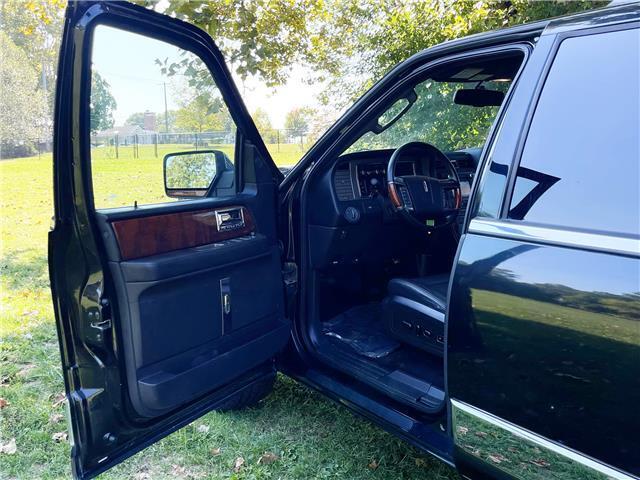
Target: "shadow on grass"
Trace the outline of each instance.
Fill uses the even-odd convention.
[[[7,288],[11,290],[34,289],[49,288],[49,283],[47,257],[33,250],[14,250],[3,256],[0,260],[0,273],[2,280],[2,288]]]
[[[114,478],[144,472],[160,477],[167,473],[166,465],[176,462],[193,477],[241,479],[245,478],[318,479],[384,480],[389,479],[451,480],[461,478],[452,469],[348,411],[345,407],[327,400],[320,394],[280,374],[271,394],[255,407],[233,412],[212,412],[146,450],[143,454],[128,461],[113,472]],[[273,454],[278,458],[273,464],[263,465],[260,459],[266,453]],[[239,457],[244,461],[242,469],[234,474],[233,466]],[[186,463],[183,457],[185,444],[189,446],[188,453],[190,457]],[[151,472],[145,468],[150,464],[154,465]],[[156,463],[156,459],[163,462],[164,467]]]
[[[346,478],[357,480],[413,479],[428,480],[451,480],[459,478],[453,470],[366,421],[352,414],[344,407],[325,399],[319,394],[282,375],[278,379],[273,392],[255,408],[225,413],[212,412],[124,462],[99,478],[106,479],[157,478],[258,478],[305,479]],[[0,424],[0,435],[3,441],[16,438],[17,454],[4,456],[0,465],[0,478],[26,479],[31,478],[56,479],[70,477],[69,447],[68,440],[56,441],[53,436],[68,429],[63,418],[64,406],[60,401],[60,394],[63,389],[55,327],[52,320],[46,324],[34,325],[23,333],[6,336],[0,344],[0,369],[4,376],[0,396],[11,402],[2,411],[3,420]],[[273,452],[278,458],[269,465],[259,461],[264,452]],[[246,462],[239,472],[234,472],[234,464],[240,456]]]

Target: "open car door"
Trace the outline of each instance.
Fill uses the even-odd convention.
[[[261,385],[275,374],[273,358],[289,340],[290,328],[285,316],[281,257],[276,231],[277,186],[282,177],[270,157],[240,97],[220,52],[206,33],[188,24],[129,3],[73,2],[68,5],[59,66],[56,103],[54,161],[55,224],[49,236],[49,268],[70,418],[74,477],[89,479],[253,386]],[[150,109],[162,100],[163,81],[158,83],[149,64],[165,76],[164,120],[155,122],[165,128],[164,137],[147,117],[135,133],[107,131],[114,106],[133,105],[151,91]],[[170,135],[167,88],[182,97],[181,110],[197,117],[197,107],[205,104],[204,121],[222,124],[216,136],[185,132],[179,140]]]

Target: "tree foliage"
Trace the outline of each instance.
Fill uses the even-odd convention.
[[[257,128],[258,128],[259,132],[263,134],[268,132],[273,129],[272,123],[268,113],[262,108],[258,108],[253,112],[252,117]]]
[[[456,82],[438,82],[427,80],[415,86],[414,91],[417,95],[417,100],[401,118],[380,134],[369,132],[364,135],[351,147],[351,151],[378,148],[395,148],[410,141],[422,141],[433,144],[444,151],[452,151],[465,148],[482,146],[498,111],[498,106],[477,107],[455,104],[453,100],[456,91],[461,88],[466,88],[464,84]],[[485,82],[484,86],[488,89],[506,91],[510,82]]]
[[[220,96],[212,97],[204,92],[196,96],[176,112],[175,126],[183,131],[201,133],[207,131],[226,130],[230,129],[232,122],[229,112]]]
[[[9,36],[0,31],[0,99],[0,140],[3,156],[26,155],[31,153],[33,143],[45,140],[48,132],[46,99],[43,91],[38,88],[38,76],[23,50],[16,46]]]
[[[173,110],[168,110],[166,113],[166,121],[165,118],[165,112],[157,113],[157,128],[159,133],[165,133],[174,132],[178,129],[175,124],[177,116],[177,111]]]
[[[125,125],[129,125],[138,126],[141,128],[144,128],[144,121],[145,113],[143,112],[136,112],[132,114],[125,120]]]
[[[328,79],[330,86],[323,100],[339,107],[358,96],[374,81],[396,64],[417,52],[441,42],[484,31],[579,11],[604,5],[608,2],[574,1],[533,1],[521,0],[499,1],[435,0],[412,2],[401,0],[328,0],[256,0],[249,2],[242,0],[196,0],[190,1],[170,0],[165,12],[193,23],[207,31],[216,42],[240,77],[257,76],[271,86],[285,83],[293,63],[308,66],[314,73],[310,81]],[[146,4],[159,5],[149,0],[139,0]]]
[[[158,8],[164,8],[163,12],[195,24],[209,33],[216,42],[241,78],[256,74],[269,85],[283,84],[292,65],[296,63],[315,65],[322,59],[323,68],[332,70],[333,58],[326,53],[342,47],[336,29],[332,23],[332,13],[336,10],[322,0],[256,0],[249,2],[242,0],[220,0],[170,1],[168,5],[156,3],[152,0],[140,0],[140,2]]]
[[[215,154],[208,152],[195,152],[197,153],[174,155],[168,159],[166,167],[166,184],[168,188],[179,189],[200,189],[207,188],[215,176],[216,172],[216,158]]]
[[[277,133],[273,127],[269,114],[265,110],[261,108],[257,108],[252,114],[253,120],[259,132],[263,138],[267,143],[275,143],[277,140]]]
[[[47,120],[50,125],[52,116],[55,85],[55,77],[62,30],[64,8],[67,2],[63,0],[0,0],[0,30],[6,33],[17,46],[23,50],[28,62],[35,71],[35,78],[38,82],[39,88],[45,91],[48,104]]]
[[[109,84],[96,70],[92,74],[90,106],[90,126],[91,132],[95,132],[113,127],[114,123],[113,113],[117,107],[116,101],[111,93]]]
[[[288,112],[285,118],[285,128],[289,131],[288,133],[294,136],[300,136],[305,134],[309,131],[315,111],[314,109],[307,107],[299,107],[301,108],[296,108]]]
[[[364,15],[358,23],[361,27],[345,34],[345,42],[356,46],[354,52],[347,52],[352,57],[344,57],[341,71],[332,77],[330,84],[325,93],[325,100],[343,106],[358,97],[375,81],[396,65],[416,53],[440,43],[473,34],[567,14],[606,5],[607,2],[577,1],[533,1],[525,0],[495,1],[437,0],[414,2],[407,2],[400,0],[390,0],[376,7],[374,0],[366,0],[373,11],[380,10],[376,15]]]
[[[543,1],[515,0],[498,2],[480,1],[475,2],[454,0],[418,2],[404,2],[400,0],[394,0],[385,3],[384,13],[373,21],[375,26],[365,38],[367,49],[372,53],[367,60],[368,65],[367,69],[375,76],[379,76],[409,56],[426,48],[440,43],[476,33],[497,29],[583,10],[607,3],[605,2],[571,1]]]
[[[443,41],[478,32],[583,10],[603,5],[607,2],[575,1],[533,1],[519,0],[501,1],[431,0],[412,2],[401,0],[254,0],[169,0],[163,3],[152,0],[133,0],[195,24],[208,32],[222,50],[231,66],[242,79],[253,75],[269,85],[285,84],[294,64],[308,67],[310,81],[328,81],[323,100],[335,109],[343,107],[355,98],[390,68],[414,53]],[[0,29],[8,35],[10,41],[23,52],[32,81],[30,86],[43,91],[47,109],[25,123],[51,128],[56,67],[63,22],[65,0],[0,0]],[[209,73],[187,57],[180,65],[174,66],[173,72],[186,73],[191,85],[197,87]],[[40,104],[36,94],[31,96],[33,106]],[[229,115],[221,122],[230,127]]]

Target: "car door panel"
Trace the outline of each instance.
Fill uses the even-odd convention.
[[[637,316],[638,258],[586,251],[508,237],[525,230],[513,224],[473,220],[464,241],[451,290],[451,319],[448,341],[448,381],[450,396],[482,412],[487,412],[542,437],[617,467],[637,473],[637,460],[633,453],[640,449],[635,432],[640,428],[637,419],[619,414],[632,411],[640,400],[640,370],[638,366],[640,335]],[[472,429],[481,427],[482,415],[473,422],[457,422],[457,445],[470,453],[480,448]],[[549,464],[550,471],[560,467],[554,455],[543,450],[538,455],[541,464]],[[516,465],[512,451],[499,451],[495,451]],[[466,409],[466,418],[473,418]]]
[[[119,262],[125,281],[129,283],[140,282],[156,282],[173,279],[185,275],[233,264],[246,262],[272,253],[274,247],[263,234],[254,234],[249,236],[239,237],[210,244],[128,261]]]
[[[637,169],[637,102],[629,101],[633,73],[621,77],[632,79],[629,84],[578,89],[572,75],[594,76],[586,70],[614,71],[623,65],[638,76],[627,47],[637,43],[637,23],[555,34],[552,28],[541,38],[514,94],[514,100],[487,157],[468,220],[468,229],[460,244],[450,291],[447,331],[447,378],[457,467],[471,475],[478,469],[495,477],[518,478],[611,478],[630,479],[639,474],[638,416],[633,414],[640,399],[640,331],[638,323],[638,300],[640,244],[638,237],[633,167],[624,167],[623,160]],[[558,111],[583,119],[593,117],[626,119],[607,132],[594,122],[590,131],[577,122],[560,130],[558,124],[569,125]],[[608,172],[626,172],[628,176],[616,184],[606,181],[600,165],[602,158],[607,159]],[[623,231],[610,227],[613,218],[626,227]],[[530,218],[528,214],[545,206],[545,214]],[[537,123],[531,119],[546,112],[548,117]],[[619,217],[598,212],[619,209]],[[589,102],[583,102],[585,90],[591,95]],[[539,92],[556,95],[551,101]],[[576,105],[592,108],[587,114]],[[614,199],[620,193],[624,206]],[[559,201],[557,194],[565,194],[565,201]],[[606,109],[619,108],[617,115]]]
[[[49,236],[49,267],[70,417],[70,435],[74,478],[91,478],[275,373],[273,358],[290,339],[290,327],[285,315],[280,250],[276,229],[277,184],[281,178],[254,126],[217,48],[204,32],[183,22],[126,2],[70,2],[66,14],[57,85],[54,160],[55,225]],[[141,35],[188,50],[200,58],[215,81],[236,127],[234,188],[225,188],[225,196],[95,211],[94,205],[89,113],[92,39],[96,27],[102,25]],[[244,223],[219,229],[217,213],[240,207]]]
[[[117,248],[108,249],[109,268],[118,286],[118,301],[125,357],[130,360],[127,364],[127,379],[133,407],[141,417],[153,417],[164,414],[206,391],[216,388],[232,379],[236,371],[252,368],[275,354],[286,344],[288,323],[284,321],[282,290],[278,283],[263,280],[280,276],[280,253],[273,240],[257,232],[250,209],[244,206],[230,205],[130,218],[117,218],[110,222],[108,213],[99,213],[102,237],[106,243],[117,244]],[[216,224],[217,212],[225,212],[231,209],[242,209],[246,226],[221,232]],[[223,294],[230,304],[225,308]]]

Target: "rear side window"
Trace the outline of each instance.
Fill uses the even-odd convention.
[[[509,213],[509,218],[549,225],[636,235],[640,235],[640,78],[640,30],[634,29],[565,39],[561,44],[542,91],[528,134],[518,170]]]

